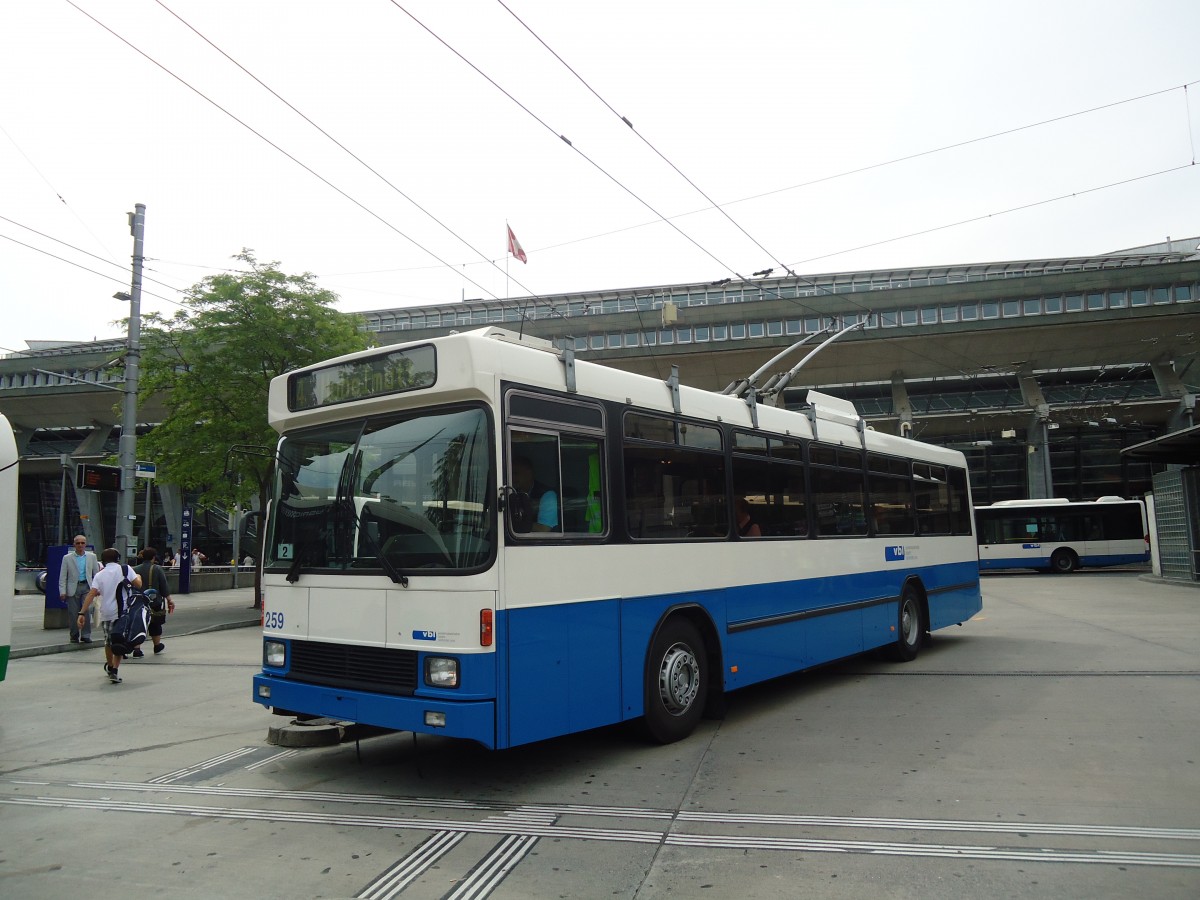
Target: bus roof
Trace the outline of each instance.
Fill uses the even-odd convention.
[[[1097,503],[1136,503],[1141,502],[1112,495],[1098,497],[1095,501],[1073,501],[1063,498],[1053,498],[999,501],[988,507],[978,507],[981,508],[1022,508],[1071,505],[1089,505]]]
[[[751,407],[746,399],[639,374],[576,358],[572,350],[561,350],[546,340],[491,326],[446,336],[388,345],[332,359],[279,376],[272,381],[268,416],[272,426],[281,431],[362,415],[374,415],[394,409],[409,408],[429,402],[429,397],[496,401],[496,379],[603,400],[617,402],[647,410],[734,425],[738,427],[905,456],[966,468],[964,456],[958,451],[878,431],[868,428],[851,402],[814,390],[805,391],[799,412],[764,404]],[[433,346],[438,353],[437,376],[431,386],[347,403],[337,403],[300,411],[288,410],[288,379],[305,372],[339,364],[361,362],[419,346]]]

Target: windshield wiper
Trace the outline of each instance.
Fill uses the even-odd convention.
[[[287,582],[294,584],[299,580],[300,574],[300,570],[302,566],[302,555],[298,552],[290,567],[286,576]]]
[[[358,531],[368,545],[391,580],[405,588],[409,586],[409,578],[383,554],[381,547],[368,529],[359,524]]]
[[[368,423],[364,419],[352,444],[347,449],[339,474],[333,504],[333,508],[331,561],[339,560],[346,564],[354,559],[354,534],[357,523],[357,513],[352,498],[356,481],[356,472],[361,461],[360,445]]]
[[[382,567],[393,582],[408,588],[408,577],[382,554],[380,546],[368,529],[363,527],[352,498],[362,460],[362,452],[359,448],[366,426],[365,421],[354,446],[348,454],[339,477],[334,510],[334,551],[348,560],[354,558],[353,547],[356,537],[361,537],[369,547]]]

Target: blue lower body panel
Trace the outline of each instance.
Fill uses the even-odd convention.
[[[263,705],[391,729],[438,734],[477,741],[490,749],[506,748],[612,724],[643,715],[648,650],[665,615],[676,610],[695,621],[709,647],[709,664],[719,668],[723,689],[732,690],[889,644],[896,640],[899,599],[907,578],[919,577],[926,592],[931,630],[965,621],[980,610],[979,565],[973,560],[955,564],[887,569],[853,575],[509,609],[496,613],[496,654],[461,654],[462,689],[399,695],[319,685],[289,679],[287,669],[255,676],[253,700]],[[446,716],[444,728],[425,724],[428,711]],[[270,688],[269,698],[258,695],[261,688]]]
[[[1026,556],[1024,557],[1014,557],[990,559],[980,559],[980,570],[1026,568],[1050,568],[1049,556],[1039,557]]]
[[[507,637],[508,683],[507,721],[500,726],[507,739],[502,742],[507,747],[611,724],[621,720],[621,701],[619,672],[621,603],[616,600],[599,601],[523,608],[508,611],[503,618]]]
[[[1149,552],[1141,554],[1109,554],[1101,556],[1083,556],[1079,562],[1085,567],[1094,567],[1115,566],[1150,563]]]

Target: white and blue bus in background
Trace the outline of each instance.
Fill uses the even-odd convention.
[[[5,679],[11,651],[12,617],[15,586],[18,471],[18,452],[11,427],[7,419],[0,413],[0,681]]]
[[[1105,495],[1094,501],[1072,502],[1064,499],[1023,500],[1005,501],[975,509],[981,570],[1031,568],[1068,574],[1080,568],[1146,564],[1150,561],[1149,532],[1144,502]]]
[[[270,386],[269,419],[280,434],[263,564],[263,666],[253,680],[253,700],[282,715],[324,717],[392,729],[471,739],[489,748],[503,748],[641,718],[652,738],[665,743],[685,737],[726,692],[877,648],[911,660],[930,631],[965,622],[982,608],[966,463],[959,452],[872,431],[850,404],[810,390],[802,411],[790,411],[582,361],[542,340],[490,328],[353,354],[280,376]]]

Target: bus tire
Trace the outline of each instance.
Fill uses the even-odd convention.
[[[1051,571],[1058,574],[1068,574],[1074,572],[1078,567],[1078,559],[1072,550],[1061,548],[1053,553],[1051,557],[1050,564]]]
[[[910,581],[903,586],[898,607],[897,628],[897,638],[891,649],[891,656],[896,661],[907,662],[916,658],[926,632],[924,609],[920,590]]]
[[[708,662],[704,642],[697,628],[686,619],[676,616],[663,623],[653,641],[647,661],[645,692],[644,726],[650,738],[661,744],[672,743],[690,735],[704,714],[708,693]]]

